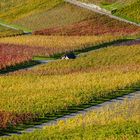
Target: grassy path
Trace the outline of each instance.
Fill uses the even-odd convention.
[[[28,62],[23,63],[25,64],[19,64],[15,66],[7,68],[8,69],[1,71],[0,69],[0,76],[5,74],[14,72],[22,70],[31,70],[33,68],[42,64],[46,64],[54,60],[32,60],[32,61],[28,63]]]
[[[10,28],[16,30],[20,30],[17,28],[3,23],[0,23],[0,25],[5,27]]]
[[[0,25],[11,29],[18,30],[23,30],[23,32],[25,35],[30,34],[31,34],[31,31],[28,31],[24,29],[19,28],[21,27],[16,27],[16,25],[12,25],[8,24],[5,23],[0,21]]]

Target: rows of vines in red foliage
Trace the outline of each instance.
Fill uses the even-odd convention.
[[[0,70],[3,69],[5,69],[10,66],[16,66],[14,65],[29,61],[31,60],[33,56],[49,56],[53,54],[53,52],[52,48],[46,47],[47,48],[43,47],[31,47],[24,45],[7,44],[0,44]]]
[[[17,64],[23,63],[31,60],[33,56],[38,55],[43,55],[46,51],[43,49],[39,47],[40,48],[34,47],[36,48],[32,48],[27,46],[23,46],[8,44],[0,44],[0,70],[2,69],[6,69],[7,67],[14,66]]]
[[[17,64],[23,63],[32,59],[30,58],[32,57],[20,55],[19,54],[17,55],[5,55],[7,56],[3,55],[0,55],[0,69],[6,69],[7,67],[14,66]]]
[[[18,49],[17,51],[15,47],[7,45],[1,44],[0,45],[0,70],[2,69],[6,69],[7,67],[14,66],[17,64],[23,63],[27,61],[31,60],[31,56],[29,55],[23,54],[22,50],[19,49],[19,52]]]
[[[116,20],[117,19],[112,19],[103,15],[97,15],[93,18],[88,20],[82,21],[78,23],[75,23],[71,25],[68,25],[64,27],[60,27],[50,28],[34,32],[35,35],[69,35],[67,36],[74,35],[101,35],[105,34],[118,35],[128,35],[139,34],[140,32],[140,27],[134,26],[136,25],[131,25],[131,24]]]
[[[31,113],[27,113],[19,114],[12,112],[10,112],[0,111],[0,130],[3,130],[8,128],[9,127],[15,126],[19,124],[21,124],[25,122],[33,121],[36,117],[36,116]]]

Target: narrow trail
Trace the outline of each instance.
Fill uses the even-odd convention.
[[[118,43],[113,46],[129,46],[136,45],[140,45],[140,39],[135,39],[137,40],[133,40],[125,42]]]
[[[0,25],[5,27],[10,28],[15,30],[19,30],[19,29],[9,25],[2,23],[0,23]]]
[[[43,64],[47,64],[51,62],[55,61],[57,60],[35,60],[33,61],[38,63],[37,64],[30,66],[22,68],[16,69],[12,71],[8,71],[3,73],[0,73],[0,76],[2,76],[6,74],[10,74],[11,73],[20,71],[25,70],[32,70],[33,68]]]
[[[135,25],[140,27],[140,24],[134,23],[136,22],[129,21],[120,17],[119,17],[112,15],[110,11],[107,11],[107,10],[100,7],[94,4],[92,4],[81,2],[77,0],[64,0],[67,2],[80,7],[83,8],[93,11],[97,13],[109,16],[110,18],[114,18],[114,19],[118,20],[131,24]]]
[[[36,60],[34,61],[39,63],[39,64],[32,66],[22,69],[18,69],[21,70],[31,70],[33,68],[43,64],[47,64],[51,62],[55,61],[57,60]]]
[[[57,124],[58,121],[65,121],[72,118],[76,117],[78,115],[84,115],[88,112],[91,111],[95,111],[102,108],[106,106],[110,106],[114,104],[115,103],[120,103],[126,100],[126,99],[129,100],[136,98],[138,96],[139,99],[140,91],[136,91],[136,92],[128,94],[129,95],[125,95],[121,97],[119,97],[115,99],[113,99],[109,101],[107,101],[103,103],[93,106],[90,107],[79,111],[75,113],[70,113],[72,114],[66,115],[64,116],[51,121],[45,122],[47,123],[43,123],[40,125],[35,125],[34,127],[26,129],[22,131],[16,132],[18,133],[13,133],[2,136],[0,136],[0,138],[4,138],[9,137],[15,135],[21,135],[25,133],[30,133],[36,131],[34,130],[38,130],[42,129],[47,126],[51,126]]]
[[[20,30],[21,29],[11,26],[13,25],[8,25],[0,22],[0,25],[8,28],[16,30]],[[32,33],[24,30],[23,31],[25,35],[30,34]]]

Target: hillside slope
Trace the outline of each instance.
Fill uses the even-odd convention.
[[[138,0],[132,4],[119,9],[116,11],[115,15],[117,15],[130,20],[134,21],[138,23],[140,23],[140,0]]]
[[[121,3],[127,4],[134,1],[135,0],[81,0],[79,1],[92,3],[101,4],[108,4]]]
[[[113,12],[111,13],[121,17],[129,20],[132,21],[139,23],[140,21],[140,0],[79,0],[86,3],[96,4],[102,7],[103,8],[107,9],[108,10]]]
[[[123,7],[130,4],[131,3],[132,3],[137,0],[80,0],[80,1],[88,3],[91,3],[106,7],[107,8],[111,10],[112,8],[116,8]]]
[[[20,1],[13,0],[12,3],[10,0],[6,1],[2,0],[0,3],[0,8],[1,6],[0,13],[0,18],[10,23],[20,25],[26,28],[30,29],[34,31],[53,27],[69,25],[75,23],[88,19],[93,18],[95,17],[95,13],[86,9],[80,8],[78,7],[64,2],[64,0],[53,0],[53,2],[48,0],[39,1],[37,0],[33,1],[33,0],[26,1],[28,0]],[[118,1],[110,0],[112,1],[106,0],[99,0],[101,1],[93,0],[83,0],[81,1],[88,2],[98,4],[101,6],[110,10],[118,9],[116,15],[119,16],[130,18],[134,18],[135,21],[139,21],[139,15],[140,15],[138,6],[139,8],[140,1],[138,0],[137,3],[130,5],[131,2],[132,4],[132,0],[121,0],[123,1],[117,0]],[[126,8],[124,10],[123,6],[124,7]],[[127,5],[129,4],[130,6]]]
[[[37,31],[34,32],[35,35],[66,35],[70,36],[79,35],[100,35],[104,34],[119,35],[140,35],[140,27],[138,27],[134,25],[117,20],[104,15],[98,14],[94,12],[92,12],[92,16],[90,19],[86,19],[76,23],[69,25],[56,27],[50,28],[45,29]]]
[[[0,18],[10,22],[23,17],[27,17],[26,16],[34,13],[35,14],[39,12],[39,11],[48,10],[59,4],[63,2],[63,0],[52,0],[54,1],[46,0],[18,0],[19,1],[15,0],[8,0],[4,1],[6,0],[1,0],[0,3]]]
[[[33,30],[38,30],[46,28],[54,27],[59,26],[63,26],[74,23],[87,19],[91,18],[93,16],[93,12],[90,11],[86,9],[80,8],[76,6],[66,3],[62,3],[53,8],[48,11],[43,11],[36,14],[32,14],[21,19],[14,21],[15,24],[19,24]]]

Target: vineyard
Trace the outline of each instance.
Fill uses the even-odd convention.
[[[58,64],[53,63],[49,65],[55,64],[56,68],[62,65],[63,69],[61,75],[58,73],[50,76],[48,75],[47,66],[42,65],[35,68],[36,72],[32,71],[28,72],[17,72],[6,77],[0,77],[0,90],[2,91],[1,95],[0,110],[6,113],[10,112],[12,116],[21,116],[31,114],[30,119],[33,120],[36,118],[45,116],[45,115],[54,113],[58,112],[62,110],[66,110],[72,106],[76,106],[91,102],[91,101],[98,100],[101,98],[106,98],[110,96],[116,96],[121,93],[118,92],[114,95],[114,92],[120,89],[124,89],[128,87],[133,87],[137,85],[140,81],[139,62],[139,53],[134,50],[139,50],[139,46],[133,46],[129,47],[125,46],[126,47],[119,47],[103,49],[92,54],[88,54],[87,56],[82,56],[78,60],[68,62],[68,66],[71,62],[71,68],[79,69],[78,72],[74,73],[72,71],[65,75],[65,68],[67,68],[67,63],[65,62],[58,61]],[[9,126],[9,124],[14,125],[14,121],[9,119],[5,118],[4,123],[0,126]],[[114,54],[111,54],[110,58],[107,57],[110,52],[114,52]],[[89,66],[93,68],[88,71],[87,70]],[[75,61],[79,61],[77,67]],[[43,74],[40,70],[44,70]],[[90,61],[86,64],[87,60]],[[115,52],[119,52],[116,55]],[[121,57],[121,63],[119,61]],[[130,60],[131,64],[128,64]],[[28,121],[27,119],[22,121]],[[94,57],[89,57],[92,55]],[[129,59],[126,61],[127,57]],[[65,65],[62,63],[66,63]],[[48,64],[48,68],[50,67]],[[84,67],[82,68],[82,64]],[[10,118],[10,114],[8,117]],[[109,69],[107,67],[108,65]],[[18,122],[21,123],[21,121]]]
[[[32,30],[35,31],[41,30],[43,29],[56,27],[60,26],[61,27],[81,22],[84,20],[85,21],[88,19],[95,19],[97,15],[99,19],[103,17],[102,16],[89,10],[77,7],[67,3],[62,0],[56,0],[52,2],[50,2],[47,0],[43,0],[40,5],[40,6],[37,5],[41,2],[36,1],[34,5],[32,0],[27,4],[26,5],[26,0],[22,1],[18,1],[20,2],[14,1],[10,3],[11,4],[2,1],[1,4],[3,8],[1,12],[0,17],[1,18],[11,23],[17,24]],[[99,3],[104,7],[112,10],[112,11],[117,9],[117,13],[115,10],[115,14],[119,16],[126,17],[129,19],[137,20],[139,17],[139,11],[138,13],[139,7],[139,0],[138,2],[133,4],[132,0],[126,0],[122,1],[98,1],[98,2]],[[9,6],[9,11],[6,9],[4,12],[5,7],[6,7]],[[47,7],[43,4],[47,1]],[[129,10],[128,12],[129,8],[131,12],[131,14],[129,17]],[[101,22],[99,25],[104,25],[101,20]],[[109,19],[110,20],[108,21],[113,20],[108,17],[105,17]],[[95,3],[96,1],[88,1]],[[18,10],[15,6],[19,6]],[[22,8],[23,9],[25,10],[21,12]],[[135,9],[133,5],[137,5],[135,7]],[[99,28],[98,24],[96,26]],[[132,15],[132,11],[133,9],[133,13]],[[100,20],[96,20],[96,21],[100,21]],[[131,5],[129,4],[132,3]]]
[[[44,0],[40,1],[36,0],[17,0],[19,1],[15,0],[9,1],[2,0],[0,1],[1,9],[0,18],[11,22],[11,21],[19,19],[29,15],[38,13],[38,12],[46,10],[44,11],[46,11],[54,7],[60,3],[64,2],[62,1],[64,0],[53,0],[53,2],[52,2],[48,0]],[[47,7],[46,5],[47,2]]]
[[[6,69],[11,66],[17,66],[15,65],[20,64],[31,60],[32,59],[31,55],[27,54],[23,52],[23,49],[21,49],[11,46],[13,45],[9,46],[11,45],[6,45],[0,44],[0,70],[5,69]]]
[[[138,22],[136,23],[140,23],[140,0],[137,0],[137,1],[133,3],[130,5],[126,6],[123,8],[118,9],[115,13],[115,15],[117,15],[130,20],[133,21]]]
[[[65,140],[66,138],[70,140],[77,139],[86,139],[90,140],[97,139],[123,139],[123,138],[127,139],[131,138],[132,139],[139,139],[139,137],[136,132],[140,130],[140,109],[139,111],[140,103],[140,98],[137,94],[134,99],[130,100],[123,101],[122,103],[115,103],[111,106],[106,106],[97,111],[88,112],[86,115],[81,115],[69,120],[65,121],[59,121],[56,125],[52,126],[45,127],[43,130],[39,130],[29,134],[24,134],[21,136],[13,136],[10,138],[5,139],[8,140],[24,140],[28,139],[32,140],[36,139],[37,136],[38,140],[47,139],[61,140]]]
[[[23,63],[30,62],[32,60],[33,56],[40,55],[45,55],[47,51],[46,49],[38,47],[32,48],[27,46],[21,45],[4,44],[0,44],[0,70],[6,70],[11,67],[16,67],[16,65],[21,64],[25,64]]]
[[[23,63],[30,60],[32,59],[28,56],[14,55],[10,55],[4,56],[6,55],[0,55],[0,71],[2,69],[6,69],[7,67],[14,66],[18,64]]]
[[[96,14],[93,19],[87,20],[77,23],[67,26],[63,27],[59,27],[46,29],[39,31],[35,31],[34,34],[37,35],[66,35],[70,36],[71,35],[76,36],[81,35],[79,36],[86,35],[101,35],[105,34],[118,35],[128,35],[140,34],[140,27],[137,27],[133,25],[131,25],[127,23],[123,23],[114,19],[110,20],[111,19],[105,16],[98,15]]]
[[[39,36],[41,37],[35,36],[27,36],[21,37],[23,36],[17,36],[19,37],[2,38],[1,41],[2,42],[0,45],[0,69],[5,69],[10,66],[15,66],[16,64],[20,64],[24,62],[30,61],[35,56],[43,56],[47,57],[52,56],[59,53],[62,53],[70,51],[83,50],[87,48],[93,47],[103,43],[110,42],[121,39],[123,37],[102,36],[98,37],[94,36],[72,37],[57,36],[53,37]]]
[[[120,17],[124,18],[128,20],[133,21],[137,23],[139,23],[140,21],[140,0],[120,0],[122,1],[118,0],[79,0],[86,3],[91,3],[96,4],[110,11],[112,11],[112,15],[113,14]]]
[[[123,71],[130,70],[139,71],[140,57],[140,45],[135,45],[137,46],[122,46],[110,47],[103,49],[100,51],[96,51],[80,57],[75,60],[71,61],[64,61],[60,60],[55,62],[53,62],[47,65],[44,65],[34,68],[32,71],[37,74],[37,72],[43,74],[66,74],[75,72],[86,71],[92,71],[96,72],[100,71],[100,72],[105,70],[108,71],[108,70],[110,71],[114,70],[117,71],[120,69]]]
[[[63,75],[59,76],[36,76],[32,74],[26,75],[25,76],[17,75],[9,76],[0,78],[1,99],[0,106],[0,110],[7,113],[11,112],[14,116],[22,116],[28,114],[32,114],[33,118],[43,117],[48,114],[53,114],[62,110],[67,110],[71,106],[76,106],[93,101],[94,99],[98,100],[101,98],[106,98],[114,94],[114,91],[128,87],[133,86],[140,81],[140,72],[130,70],[126,72],[121,71],[115,72],[114,71],[110,72],[92,73],[93,72],[85,73],[80,72],[76,74]],[[10,115],[6,117],[2,122],[1,127],[6,125],[6,127],[15,125],[11,119]],[[117,96],[118,92],[113,96]]]
[[[76,36],[78,37],[72,36],[38,36],[35,35],[31,36],[20,36],[16,37],[4,38],[0,39],[0,43],[9,44],[13,44],[21,46],[23,45],[28,47],[27,48],[26,50],[30,48],[31,52],[35,51],[34,52],[34,56],[49,56],[60,53],[69,52],[67,51],[83,50],[87,48],[93,47],[107,42],[111,42],[116,40],[123,39],[123,37],[121,36],[109,36],[111,35],[105,36]],[[39,52],[35,50],[40,50]]]
[[[80,8],[70,4],[66,3],[62,3],[54,8],[47,11],[36,13],[35,15],[27,16],[21,19],[14,21],[15,24],[19,24],[33,30],[34,31],[43,29],[52,27],[63,26],[79,22],[83,20],[89,19],[95,15],[96,14],[86,9]]]
[[[140,80],[140,27],[130,22],[125,22],[117,18],[113,18],[95,10],[89,10],[84,7],[80,7],[61,0],[7,0],[0,0],[0,18],[1,22],[0,29],[0,140],[47,140],[93,140],[100,139],[113,140],[117,139],[120,140],[125,139],[131,140],[140,138],[140,95],[130,99],[121,100],[132,95],[122,96],[130,93],[139,94]],[[81,0],[81,1],[96,4],[113,12],[111,13],[139,23],[139,0]],[[66,117],[66,121],[59,121],[53,125],[47,126],[50,121],[55,122],[55,119],[62,120]],[[77,116],[80,112],[85,112],[84,115]],[[68,120],[67,116],[76,116]],[[89,107],[93,110],[87,113]],[[40,128],[40,130],[35,129]]]

